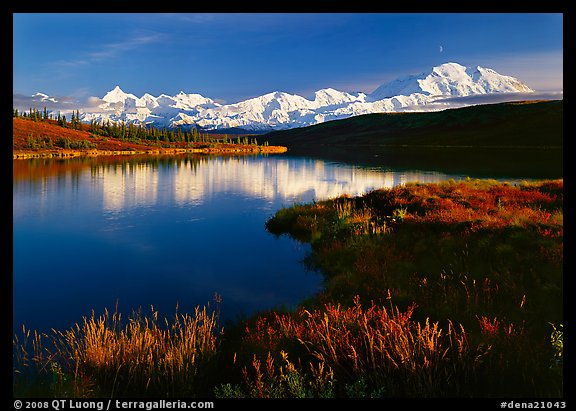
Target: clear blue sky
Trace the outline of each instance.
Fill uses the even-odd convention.
[[[283,91],[308,97],[318,89],[332,87],[339,90],[371,92],[380,85],[403,75],[418,73],[445,62],[456,62],[466,66],[483,66],[518,78],[537,91],[563,91],[563,14],[533,13],[482,13],[360,14],[356,13],[188,14],[137,14],[55,13],[39,14],[17,13],[13,15],[13,94],[29,95],[40,92],[55,96],[72,96],[83,100],[91,96],[101,97],[118,84],[125,91],[140,96],[146,92],[153,94],[199,93],[222,102],[232,103],[274,91]]]

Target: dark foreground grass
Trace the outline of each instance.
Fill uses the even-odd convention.
[[[44,335],[25,331],[14,339],[14,393],[20,396],[54,396],[266,397],[562,397],[563,309],[563,181],[559,180],[513,185],[489,180],[451,181],[438,184],[412,184],[372,192],[357,198],[344,197],[280,210],[267,222],[267,229],[278,235],[286,233],[313,245],[308,264],[321,270],[327,278],[324,292],[290,312],[270,311],[220,329],[214,312],[199,307],[193,315],[176,314],[173,319],[158,320],[157,313],[124,319],[117,313],[88,318],[71,330]]]

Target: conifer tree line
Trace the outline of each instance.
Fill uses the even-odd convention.
[[[214,137],[209,134],[199,132],[195,127],[188,130],[184,130],[180,127],[176,128],[159,128],[149,125],[136,125],[131,123],[106,121],[102,124],[98,124],[95,120],[91,120],[89,124],[84,127],[81,118],[79,110],[72,111],[70,123],[67,121],[66,116],[58,113],[56,117],[45,108],[41,111],[35,108],[30,108],[28,112],[24,111],[20,112],[15,107],[13,110],[13,118],[26,118],[34,121],[51,120],[56,120],[57,124],[62,127],[88,131],[95,136],[103,136],[116,138],[126,141],[138,143],[143,140],[157,142],[217,143],[247,145],[258,145],[258,141],[255,137],[251,138],[247,136],[231,138],[227,135],[223,137]],[[267,140],[263,145],[268,146]]]
[[[19,112],[17,108],[13,108],[13,117],[18,118],[28,118],[34,121],[38,121],[42,120],[53,119],[52,114],[49,114],[45,106],[42,112],[35,108],[30,108],[28,113],[25,111]]]

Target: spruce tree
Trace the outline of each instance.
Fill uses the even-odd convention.
[[[76,112],[76,121],[75,128],[82,130],[82,127],[80,117],[80,113],[78,109]]]

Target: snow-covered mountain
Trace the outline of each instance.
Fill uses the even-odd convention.
[[[39,93],[39,92],[32,95],[32,98],[38,99],[40,101],[47,101],[56,102],[58,101],[54,98],[47,95],[43,93]]]
[[[329,88],[319,90],[310,98],[278,91],[236,103],[223,105],[199,94],[187,94],[182,91],[174,96],[162,94],[156,97],[147,93],[140,97],[125,92],[118,86],[106,94],[96,109],[85,109],[81,119],[86,122],[96,120],[99,124],[108,120],[139,124],[152,124],[159,127],[188,127],[199,126],[206,129],[240,128],[257,131],[301,127],[363,114],[387,112],[430,110],[432,106],[437,110],[444,108],[440,103],[442,99],[499,93],[532,93],[531,89],[519,80],[513,77],[502,75],[491,69],[479,67],[471,68],[455,63],[445,63],[421,74],[405,76],[379,87],[370,94],[344,92]],[[41,95],[45,99],[50,97]]]
[[[431,72],[424,72],[418,75],[406,76],[379,87],[369,96],[373,100],[379,100],[401,95],[411,95],[415,93],[422,93],[429,96],[466,96],[480,94],[515,92],[533,92],[530,88],[515,78],[502,75],[491,69],[479,67],[474,68],[466,67],[456,63],[448,63],[433,68]]]

